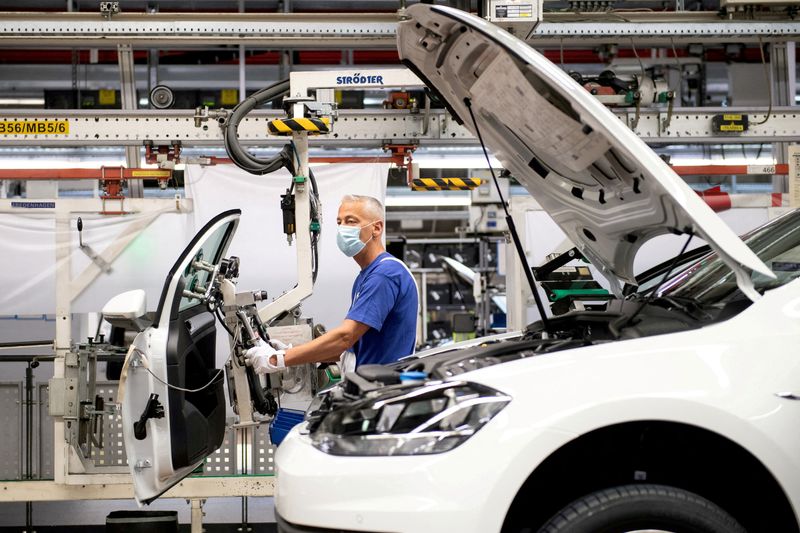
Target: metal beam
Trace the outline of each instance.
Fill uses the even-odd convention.
[[[1,110],[0,115],[0,138],[5,146],[140,146],[147,140],[161,146],[179,142],[186,146],[222,146],[222,133],[218,123],[211,121],[202,123],[200,127],[195,126],[194,112],[190,110],[62,110]],[[769,121],[761,125],[752,125],[764,119],[766,108],[746,109],[730,108],[679,108],[672,113],[669,128],[663,129],[667,114],[666,109],[642,109],[635,131],[644,141],[653,144],[800,142],[800,111],[795,107],[774,107]],[[425,113],[413,113],[403,110],[341,110],[330,134],[310,138],[312,146],[364,146],[377,147],[388,143],[399,144],[419,142],[428,145],[474,145],[476,141],[469,131],[442,110],[432,110],[426,121]],[[267,135],[267,123],[272,119],[285,116],[282,111],[260,110],[252,113],[240,124],[239,133],[242,144],[250,146],[283,146],[287,138]],[[751,125],[748,131],[737,135],[720,135],[712,131],[712,119],[716,114],[748,113]],[[68,134],[11,133],[13,125],[32,121],[68,121]],[[633,124],[636,113],[635,109],[614,109],[615,114],[629,125]]]
[[[109,484],[66,485],[50,481],[9,481],[0,483],[0,502],[31,501],[109,500],[114,499],[129,500],[134,498],[133,485],[129,483]],[[274,492],[274,476],[248,476],[226,477],[188,477],[164,494],[161,498],[180,498],[184,499],[243,496],[258,496],[265,497],[272,496]]]
[[[396,15],[346,13],[301,14],[291,13],[261,14],[219,13],[198,14],[194,13],[119,14],[107,21],[95,13],[4,13],[0,25],[0,46],[51,47],[113,47],[121,44],[134,45],[138,48],[150,48],[213,45],[241,45],[274,48],[316,48],[333,45],[345,47],[395,48]]]
[[[774,106],[794,106],[795,111],[800,113],[800,108],[796,107],[795,99],[797,90],[796,79],[796,42],[786,42],[770,44],[770,78],[771,90],[769,94]],[[777,163],[784,164],[789,163],[789,145],[785,142],[774,142],[772,150]],[[779,177],[775,176],[773,180],[773,192],[789,192],[789,176]],[[767,124],[774,119],[774,115],[771,115]]]
[[[120,81],[121,109],[126,110],[136,110],[138,106],[136,88],[133,53],[133,48],[129,45],[118,45],[118,58]],[[125,145],[126,165],[129,168],[136,168],[140,166],[140,146]],[[131,197],[138,198],[143,198],[143,185],[141,181],[131,181],[129,184],[129,193]]]
[[[682,22],[670,21],[668,16],[663,16],[664,21],[654,22],[595,21],[591,22],[541,22],[527,37],[527,42],[533,46],[556,46],[565,41],[571,45],[610,43],[617,43],[623,46],[630,44],[630,38],[636,38],[636,45],[661,46],[669,46],[673,43],[678,44],[709,43],[723,43],[732,42],[739,43],[765,41],[791,41],[800,37],[800,22],[719,21],[709,22]]]
[[[193,13],[119,14],[107,21],[95,13],[4,13],[0,26],[0,47],[81,47],[104,48],[125,44],[134,45],[138,48],[193,47],[208,45],[240,45],[269,48],[395,48],[397,14],[343,13],[277,13],[269,14],[215,13],[199,14]],[[547,13],[544,21],[531,31],[531,23],[501,23],[502,27],[538,46],[577,43],[617,43],[634,36],[638,43],[669,45],[673,42],[757,42],[759,37],[765,41],[791,41],[800,37],[800,22],[782,20],[722,20],[715,12],[667,12],[663,13]]]

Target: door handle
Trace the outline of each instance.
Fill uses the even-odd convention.
[[[164,418],[164,409],[158,400],[158,394],[153,393],[150,396],[143,412],[138,421],[134,423],[134,435],[137,440],[143,440],[147,437],[146,421],[151,418]]]

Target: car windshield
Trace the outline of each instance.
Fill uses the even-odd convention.
[[[755,289],[760,293],[783,285],[800,276],[800,210],[795,210],[763,226],[744,236],[743,240],[776,275],[775,280],[758,273],[749,270]],[[711,253],[667,282],[659,292],[659,296],[687,298],[706,305],[722,304],[746,298],[737,286],[735,274],[719,257],[716,253]]]

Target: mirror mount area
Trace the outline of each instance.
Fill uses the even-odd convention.
[[[141,289],[137,289],[119,294],[107,302],[102,311],[103,317],[106,320],[113,326],[135,331],[140,332],[144,330],[152,324],[152,316],[146,312],[146,292]]]

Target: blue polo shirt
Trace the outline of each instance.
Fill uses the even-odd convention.
[[[402,263],[387,252],[383,252],[371,263],[359,273],[354,282],[351,295],[351,306],[346,318],[365,324],[371,328],[356,343],[353,348],[358,366],[365,364],[384,364],[393,362],[404,356],[414,353],[418,307],[418,296],[415,282],[412,275]]]

